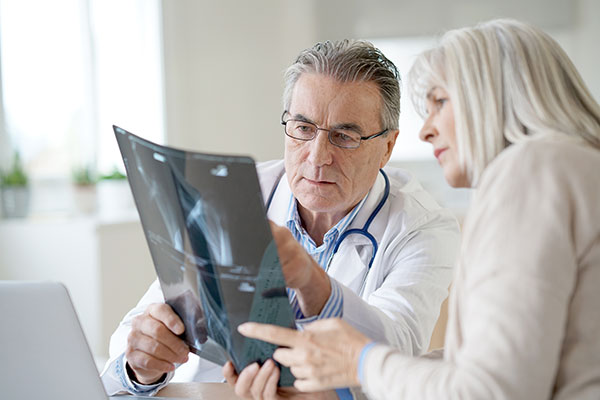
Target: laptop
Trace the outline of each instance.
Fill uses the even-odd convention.
[[[67,290],[60,282],[49,282],[0,281],[0,398],[15,400],[23,399],[74,400],[108,400],[92,356]],[[148,397],[124,396],[114,396],[110,398],[136,399]]]

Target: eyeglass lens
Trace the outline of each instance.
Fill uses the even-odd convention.
[[[360,135],[356,132],[348,130],[328,130],[319,128],[315,125],[309,122],[294,120],[288,120],[285,125],[286,134],[291,137],[301,140],[308,141],[315,138],[318,130],[328,131],[329,141],[336,146],[344,148],[354,148],[359,147],[361,140]]]

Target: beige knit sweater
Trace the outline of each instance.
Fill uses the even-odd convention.
[[[465,224],[461,254],[451,294],[444,357],[437,360],[407,357],[386,346],[375,346],[365,358],[363,387],[373,399],[600,399],[600,151],[567,140],[553,141],[544,140],[510,146],[491,163],[484,173]]]

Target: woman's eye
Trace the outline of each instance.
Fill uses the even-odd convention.
[[[443,107],[445,103],[446,103],[448,99],[446,98],[437,98],[439,99],[435,99],[435,103],[438,108],[438,109]]]

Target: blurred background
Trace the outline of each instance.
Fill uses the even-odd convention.
[[[282,157],[284,136],[280,121],[284,71],[300,50],[326,39],[358,38],[370,40],[395,62],[404,77],[417,53],[433,44],[443,31],[498,17],[510,17],[537,24],[553,36],[570,55],[596,99],[600,98],[600,0],[379,0],[265,0],[245,1],[223,0],[0,0],[0,279],[50,279],[64,282],[68,286],[93,353],[100,364],[108,356],[108,338],[123,315],[137,302],[155,276],[112,131],[113,123],[155,142],[202,152],[252,155],[258,162]],[[441,203],[463,217],[470,195],[469,190],[451,190],[445,183],[429,146],[419,143],[417,135],[421,122],[406,96],[402,99],[401,130],[391,163],[412,170]]]

